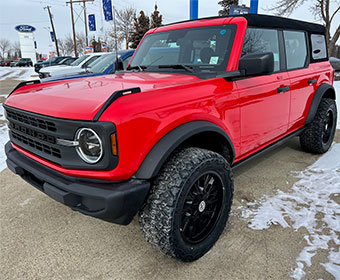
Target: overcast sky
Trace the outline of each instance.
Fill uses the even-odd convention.
[[[29,24],[36,28],[34,35],[38,45],[38,52],[47,54],[49,50],[54,50],[49,33],[50,24],[47,11],[42,8],[50,4],[57,35],[60,39],[72,33],[70,7],[65,5],[67,0],[0,0],[0,38],[6,38],[13,42],[19,39],[18,35],[14,28],[17,24]],[[163,23],[169,23],[188,19],[189,15],[189,0],[119,0],[112,0],[113,5],[118,9],[129,7],[134,7],[138,11],[142,9],[149,15],[152,13],[156,1],[159,10],[163,16]],[[96,14],[97,30],[103,27],[104,30],[111,28],[112,23],[104,22],[101,11],[101,4],[102,0],[94,0],[93,3],[87,3],[87,14]],[[199,0],[199,17],[216,16],[220,7],[218,4],[219,0]],[[302,20],[314,22],[318,22],[312,15],[308,8],[312,0],[309,0],[305,5],[297,9],[290,17]],[[76,13],[74,18],[78,18],[76,25],[76,31],[84,33],[83,13],[80,4],[74,4],[75,12],[81,15],[79,19]],[[268,11],[275,1],[265,0],[259,0],[259,13],[266,14],[274,14],[275,11]],[[333,21],[333,30],[340,22],[340,13]],[[249,5],[250,0],[240,0],[240,4]],[[99,32],[89,32],[90,38],[94,35],[98,36]]]

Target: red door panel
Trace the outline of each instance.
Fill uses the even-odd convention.
[[[288,127],[290,100],[289,89],[288,91],[289,81],[288,76],[286,72],[282,73],[265,76],[250,78],[237,81],[236,84],[239,90],[240,98],[240,106],[241,110],[240,114],[241,122],[241,151],[243,155],[261,146],[279,136],[287,132]],[[277,88],[286,88],[283,92],[279,93]]]

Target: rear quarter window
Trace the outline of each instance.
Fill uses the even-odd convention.
[[[312,56],[313,60],[319,60],[327,58],[327,49],[325,37],[324,35],[315,34],[311,34],[311,40],[312,52]]]

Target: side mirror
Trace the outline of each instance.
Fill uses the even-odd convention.
[[[114,70],[117,71],[123,71],[124,69],[124,67],[123,62],[121,58],[118,58],[115,62],[114,66]]]
[[[265,53],[258,53],[248,54],[242,57],[239,61],[239,71],[244,72],[245,76],[254,76],[270,74],[274,72],[274,56],[272,52],[267,52]]]

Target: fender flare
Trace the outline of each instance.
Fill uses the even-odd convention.
[[[235,152],[234,147],[230,138],[227,134],[222,128],[215,124],[207,121],[192,121],[187,123],[186,123],[179,126],[169,132],[158,141],[147,155],[140,166],[134,177],[138,179],[150,179],[156,176],[167,159],[174,150],[186,140],[195,135],[204,132],[216,132],[223,136],[230,146],[232,151],[232,163],[235,157]]]
[[[333,86],[329,84],[325,83],[322,83],[318,88],[315,93],[310,106],[308,114],[306,119],[305,124],[306,125],[310,124],[313,120],[316,114],[318,108],[322,99],[327,91],[331,90],[331,94],[334,94],[334,96],[330,96],[334,99],[335,99],[335,90]]]

